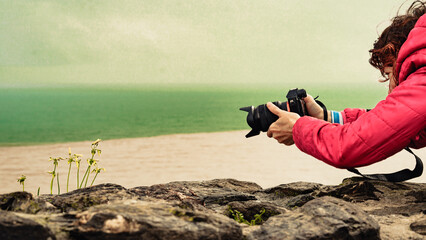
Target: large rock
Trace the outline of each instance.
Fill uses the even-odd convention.
[[[353,205],[342,200],[330,197],[323,197],[311,201],[294,211],[290,211],[286,213],[272,217],[258,229],[248,234],[248,239],[301,239],[357,239],[362,240],[379,239],[379,227],[378,223],[361,209]]]
[[[230,202],[237,201],[243,201],[254,200],[257,198],[252,194],[263,189],[255,183],[239,181],[232,179],[214,179],[216,180],[197,182],[189,182],[185,181],[154,185],[150,186],[143,186],[129,189],[129,192],[138,196],[143,197],[148,196],[160,199],[169,200],[177,200],[181,202],[183,206],[194,208],[207,207],[214,205],[224,205]]]
[[[79,189],[66,193],[60,195],[48,196],[42,196],[48,201],[52,203],[56,207],[62,211],[66,212],[78,210],[84,210],[92,206],[96,205],[109,203],[111,201],[127,199],[131,199],[135,196],[130,193],[123,187],[119,185],[115,184],[101,184],[85,188]]]
[[[230,179],[217,179],[209,181],[175,182],[150,186],[144,186],[128,189],[116,184],[102,184],[59,195],[45,195],[37,197],[25,192],[18,192],[0,195],[0,239],[426,239],[426,225],[425,221],[426,205],[426,183],[393,183],[354,178],[344,180],[339,186],[325,186],[320,184],[300,182],[285,184],[263,190],[258,184]]]
[[[141,201],[125,201],[112,204],[93,207],[88,210],[77,215],[77,228],[71,231],[70,237],[78,239],[165,239],[175,240],[184,239],[190,240],[201,239],[222,239],[237,240],[242,239],[242,230],[235,221],[222,215],[210,212],[203,212],[180,208],[169,203],[160,201],[155,202]]]
[[[46,211],[49,212],[59,212],[59,209],[56,208],[49,202],[44,198],[40,197],[34,198],[32,194],[27,192],[12,192],[14,193],[0,194],[0,209],[8,211],[28,213],[33,214]]]
[[[311,194],[316,197],[323,196],[332,196],[343,199],[354,204],[362,209],[376,220],[380,226],[380,235],[382,239],[426,239],[421,233],[426,231],[426,226],[419,224],[414,227],[410,228],[410,225],[426,214],[426,183],[410,183],[406,182],[400,183],[394,183],[376,180],[368,180],[358,177],[353,178],[345,179],[341,185],[335,186],[324,186],[319,189]]]
[[[46,240],[50,239],[52,240],[57,238],[51,233],[49,228],[37,222],[25,217],[21,217],[14,213],[0,210],[0,239],[5,240],[14,240],[18,239],[23,240],[44,239]]]

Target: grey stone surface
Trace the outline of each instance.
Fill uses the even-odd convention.
[[[417,233],[425,236],[426,239],[426,216],[423,216],[422,218],[410,224],[410,228]]]
[[[70,237],[78,239],[168,239],[172,240],[185,239],[191,240],[192,239],[242,239],[242,230],[235,221],[223,215],[210,212],[203,212],[194,210],[184,209],[169,203],[161,201],[153,202],[134,200],[115,203],[104,206],[95,206],[77,215],[77,228],[71,231]]]
[[[296,210],[272,217],[257,230],[248,235],[248,239],[357,239],[362,240],[375,239],[379,239],[379,224],[361,209],[351,204],[339,199],[331,197],[323,197],[311,201]]]
[[[57,238],[51,233],[49,228],[28,218],[18,216],[17,214],[8,211],[0,210],[0,239],[5,240],[15,240],[19,239],[21,240],[46,239],[46,240],[50,239],[52,240]]]
[[[96,205],[103,204],[116,200],[131,199],[135,196],[128,192],[125,188],[121,186],[116,184],[102,184],[80,189],[75,190],[70,192],[59,195],[54,195],[53,197],[45,196],[47,201],[50,202],[57,208],[64,212],[79,210],[84,210],[92,206]]]
[[[218,179],[207,181],[185,181],[139,187],[128,189],[116,184],[102,184],[59,195],[46,195],[35,197],[31,193],[21,192],[0,194],[0,239],[238,239],[425,239],[426,225],[425,221],[426,205],[426,183],[393,183],[355,178],[350,178],[335,186],[325,186],[320,184],[300,182],[284,184],[263,190],[258,184],[231,179]],[[257,217],[256,226],[250,226],[240,222],[251,223]]]
[[[257,198],[252,194],[263,189],[259,185],[249,182],[238,181],[234,179],[215,179],[210,181],[192,182],[183,181],[149,186],[143,186],[129,189],[129,192],[141,197],[148,196],[160,199],[169,200],[179,200],[182,204],[192,208],[198,208],[202,206],[220,205],[224,205],[230,202],[237,201],[243,201],[254,200]]]

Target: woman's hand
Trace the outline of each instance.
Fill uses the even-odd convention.
[[[294,144],[292,133],[292,130],[295,123],[300,117],[299,115],[295,113],[282,110],[270,102],[268,102],[267,105],[268,108],[271,112],[279,117],[278,120],[271,124],[267,132],[267,136],[271,138],[272,137],[279,142],[289,146],[290,145]]]
[[[319,119],[323,120],[324,118],[324,111],[322,107],[317,103],[311,95],[306,95],[308,96],[303,99],[305,101],[308,114],[313,117]],[[330,119],[329,117],[328,119]]]

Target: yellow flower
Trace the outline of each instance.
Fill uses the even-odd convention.
[[[64,160],[65,159],[61,157],[55,158],[50,157],[49,160],[49,161],[53,161],[54,166],[55,165],[58,165],[58,163],[60,160]]]
[[[106,171],[105,168],[100,168],[97,167],[91,171],[94,172],[99,173],[101,171]]]
[[[26,176],[24,175],[21,176],[21,177],[17,179],[17,183],[18,181],[20,184],[24,184],[22,183],[26,180]]]
[[[78,168],[80,164],[81,160],[82,159],[78,159],[75,161],[77,168]]]
[[[97,162],[100,160],[92,159],[87,159],[87,162],[90,166],[97,165]]]
[[[97,145],[101,140],[102,139],[98,139],[91,144],[93,145]]]

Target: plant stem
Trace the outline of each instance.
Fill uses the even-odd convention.
[[[90,186],[92,186],[99,172],[96,172],[96,173],[92,181]]]
[[[81,188],[84,182],[85,178],[87,174],[90,169],[90,165],[89,164],[88,168],[87,168],[85,173],[81,182],[80,187]]]
[[[50,188],[50,193],[52,196],[53,192],[53,182],[55,177],[56,165],[54,165],[54,170],[53,171],[51,183]]]
[[[40,191],[40,187],[38,187],[37,196],[39,196]]]
[[[85,181],[85,185],[84,187],[88,186],[87,185],[87,182],[89,178],[91,165],[93,164],[93,160],[96,154],[96,146],[94,149],[92,144],[92,152],[91,150],[92,155],[90,160],[88,160],[89,165],[88,167],[88,171],[86,171],[87,173],[87,177]]]
[[[85,182],[85,186],[84,187],[88,186],[87,185],[87,182],[89,178],[90,172],[90,170],[91,166],[89,165],[88,169],[89,171],[87,175],[86,181]]]
[[[77,169],[77,189],[81,188],[79,186],[79,174],[80,164],[78,164]]]
[[[59,173],[57,173],[57,178],[58,192],[58,196],[60,194],[60,190],[59,177]]]
[[[69,169],[67,179],[67,193],[68,191],[69,187],[68,189],[69,185],[69,179],[71,168],[71,162],[69,165]]]
[[[23,193],[24,191],[24,182],[22,182],[23,188]]]

